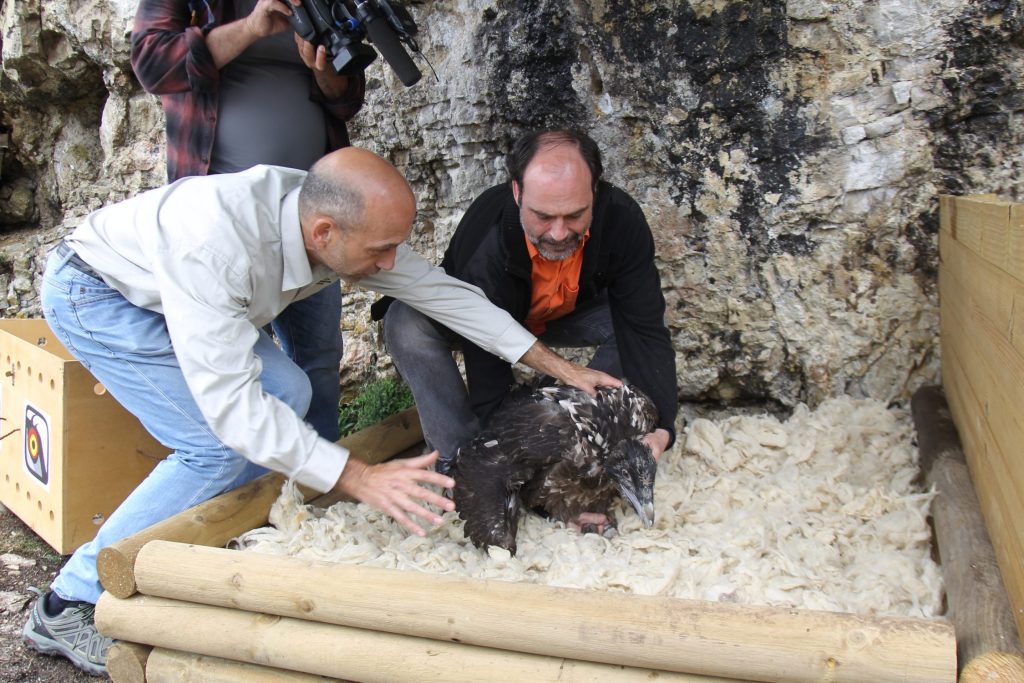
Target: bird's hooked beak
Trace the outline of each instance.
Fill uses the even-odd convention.
[[[625,490],[620,487],[620,490],[623,496],[630,504],[637,513],[641,520],[645,528],[650,528],[653,526],[655,515],[653,500],[642,501],[633,491]]]
[[[654,502],[654,486],[657,464],[649,447],[640,440],[633,439],[620,444],[621,457],[609,468],[609,472],[616,482],[621,495],[634,509],[646,528],[652,527],[655,519]]]
[[[638,514],[643,522],[644,528],[652,528],[655,517],[654,505],[652,501],[644,504],[640,510],[638,510]]]

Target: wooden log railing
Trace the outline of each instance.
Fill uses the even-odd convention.
[[[154,647],[146,669],[146,683],[327,683],[336,679],[214,657]]]
[[[936,488],[938,494],[931,509],[951,619],[955,628],[962,683],[1019,683],[1024,680],[1024,655],[1018,635],[1016,624],[954,422],[941,387],[929,386],[917,390],[912,401],[912,412],[918,437],[921,471],[927,486]]]
[[[953,683],[956,671],[954,630],[945,622],[905,618],[874,618],[847,614],[674,599],[397,571],[154,541],[144,546],[136,561],[136,577],[141,593],[167,598],[428,639],[440,644],[457,643],[547,656],[730,679],[791,683],[835,681],[922,683]]]
[[[555,681],[562,683],[646,683],[654,679],[668,683],[736,683],[718,679],[638,669],[632,667],[573,661],[559,656],[548,657],[348,627],[148,596],[141,593],[123,601],[103,593],[96,607],[97,627],[105,634],[165,648],[248,663],[276,669],[369,683],[404,681],[444,681],[452,683]],[[158,656],[152,668],[163,667]]]

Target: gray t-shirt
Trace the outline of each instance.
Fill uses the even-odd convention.
[[[312,72],[302,61],[295,44],[293,31],[289,29],[256,41],[221,70],[218,119],[209,173],[225,173],[244,170],[258,164],[268,164],[306,170],[327,151],[326,113],[319,104],[310,100]],[[235,4],[237,17],[246,17],[255,5],[255,0],[238,0]]]

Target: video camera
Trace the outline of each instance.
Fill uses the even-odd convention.
[[[351,74],[360,72],[376,59],[376,50],[362,42],[366,35],[405,85],[412,86],[420,79],[421,73],[401,43],[406,45],[415,53],[421,53],[414,37],[418,29],[409,12],[397,0],[301,0],[301,6],[291,6],[292,12],[288,19],[299,37],[315,45],[323,45],[335,71],[340,74]]]

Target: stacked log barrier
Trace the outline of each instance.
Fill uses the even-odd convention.
[[[955,642],[952,627],[941,621],[901,618],[871,618],[848,614],[716,603],[414,573],[155,541],[144,546],[136,561],[136,577],[142,595],[125,602],[105,596],[97,607],[97,623],[103,632],[157,646],[220,656],[240,649],[240,659],[258,658],[268,665],[323,675],[368,680],[374,668],[387,670],[387,680],[430,680],[431,665],[449,659],[442,669],[491,670],[517,671],[518,680],[552,680],[570,663],[580,669],[589,663],[621,668],[622,679],[603,669],[599,680],[632,680],[637,671],[673,680],[797,683],[822,681],[932,683],[956,681]],[[292,637],[329,650],[332,669],[323,669],[309,660],[296,661]],[[347,670],[338,649],[352,643],[351,654],[373,652],[371,670]],[[272,648],[264,632],[266,624],[296,634],[276,639]],[[170,621],[181,613],[189,624],[209,623],[205,630],[175,627]],[[216,638],[240,633],[242,640],[208,650]],[[395,657],[409,665],[404,677],[389,667]],[[528,669],[514,669],[513,660]],[[255,650],[246,655],[246,642]]]
[[[1024,680],[1024,656],[1012,611],[954,422],[941,387],[928,386],[917,390],[912,401],[912,411],[918,438],[921,470],[926,486],[937,491],[931,510],[951,620],[956,631],[961,683],[1019,683]]]

